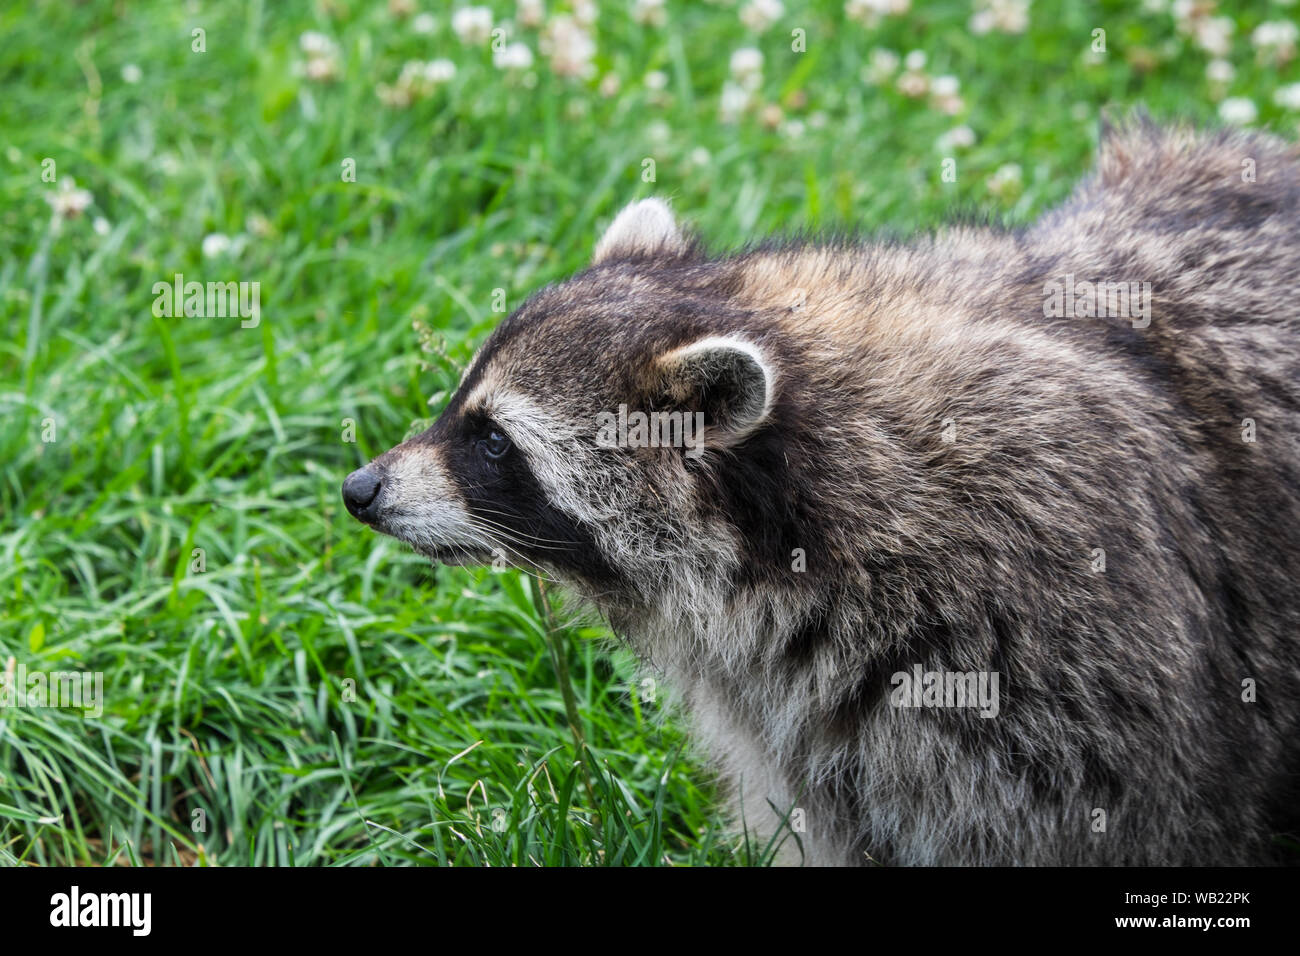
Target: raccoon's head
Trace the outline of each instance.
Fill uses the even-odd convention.
[[[773,335],[753,313],[731,305],[725,282],[680,230],[666,204],[648,199],[625,208],[597,244],[592,267],[565,282],[538,292],[499,326],[477,354],[449,403],[433,427],[388,451],[347,478],[341,491],[350,514],[440,563],[513,565],[545,572],[608,604],[610,596],[650,602],[674,578],[728,573],[742,544],[725,499],[740,503],[754,491],[723,474],[746,450],[763,447],[778,388]]]

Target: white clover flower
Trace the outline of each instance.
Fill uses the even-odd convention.
[[[309,56],[328,56],[333,54],[335,50],[335,44],[329,37],[322,33],[315,31],[307,31],[300,35],[299,41],[300,49]]]
[[[755,32],[764,32],[784,15],[784,7],[780,0],[751,0],[740,11],[741,22],[749,29]]]
[[[255,236],[264,238],[273,234],[275,230],[273,225],[267,217],[259,212],[254,211],[247,216],[245,225],[248,232]]]
[[[598,7],[594,0],[572,0],[571,5],[573,18],[583,27],[590,27],[594,25],[598,17]]]
[[[452,14],[452,30],[465,45],[477,45],[485,43],[491,38],[493,23],[491,9],[483,6],[460,7]]]
[[[663,90],[668,86],[669,79],[666,73],[656,70],[646,74],[644,80],[645,87],[652,92],[658,92]]]
[[[542,24],[545,18],[545,8],[543,0],[518,0],[516,18],[519,24],[526,28],[537,28]]]
[[[310,57],[303,66],[303,71],[307,78],[316,82],[326,82],[337,78],[339,74],[339,68],[338,61],[332,57]]]
[[[420,35],[429,35],[435,33],[437,26],[437,22],[434,16],[428,13],[420,13],[414,17],[411,23],[411,29],[413,33]]]
[[[589,78],[594,72],[593,58],[596,52],[596,47],[590,33],[574,16],[558,15],[548,23],[541,38],[541,49],[548,57],[552,70],[562,77]]]
[[[758,49],[751,47],[746,47],[734,51],[730,58],[729,66],[732,79],[738,84],[748,90],[752,90],[761,84],[761,75],[763,64],[763,55]]]
[[[993,0],[992,7],[995,15],[996,27],[1003,32],[1013,34],[1023,33],[1028,29],[1030,0]]]
[[[928,61],[927,54],[922,50],[913,50],[906,55],[903,62],[905,68],[910,71],[918,71],[924,69]]]
[[[943,75],[932,79],[930,83],[930,92],[933,104],[938,110],[948,115],[956,115],[962,112],[965,107],[964,101],[959,94],[960,84],[957,77],[950,75]]]
[[[778,132],[785,138],[791,140],[797,140],[802,139],[805,133],[805,125],[803,121],[797,118],[792,118],[781,123],[778,128]]]
[[[522,42],[512,42],[493,54],[493,63],[498,69],[511,70],[526,70],[533,65],[534,57],[530,48]]]
[[[1300,111],[1300,82],[1279,87],[1274,93],[1273,100],[1279,106],[1287,110]]]
[[[307,57],[305,64],[300,65],[302,73],[309,79],[318,82],[325,82],[337,78],[340,72],[338,57],[338,49],[334,41],[324,34],[316,31],[307,31],[300,35],[299,42],[300,47]]]
[[[981,35],[994,31],[1012,34],[1024,33],[1028,26],[1029,0],[975,0],[975,10],[969,23],[969,27],[974,34]]]
[[[961,125],[941,135],[936,141],[936,147],[940,152],[949,153],[957,149],[968,148],[974,145],[976,138],[972,129],[966,125]]]
[[[1260,24],[1252,33],[1251,40],[1256,49],[1261,62],[1276,65],[1284,64],[1296,56],[1297,41],[1300,37],[1300,28],[1292,21],[1268,21]]]
[[[1294,22],[1288,21],[1270,21],[1259,24],[1252,34],[1252,43],[1256,46],[1279,46],[1294,45],[1300,37],[1300,30]]]
[[[732,74],[738,76],[761,71],[763,64],[763,55],[757,48],[747,47],[734,51],[730,59],[730,67]]]
[[[1230,62],[1222,59],[1213,59],[1207,64],[1206,73],[1207,79],[1212,83],[1225,85],[1231,83],[1235,76],[1236,71]]]
[[[422,77],[425,82],[432,85],[441,85],[449,82],[455,78],[457,68],[454,62],[444,58],[440,58],[429,61],[422,66]]]
[[[634,0],[632,7],[632,16],[635,21],[643,25],[658,27],[664,26],[666,22],[666,12],[664,0]]]
[[[84,189],[77,188],[74,179],[70,177],[66,177],[59,182],[57,189],[46,193],[46,200],[51,206],[56,216],[65,219],[72,219],[80,216],[94,201],[93,194]]]
[[[1224,100],[1219,107],[1219,116],[1226,122],[1238,125],[1245,125],[1254,122],[1258,114],[1257,107],[1251,99],[1243,97],[1232,97]]]
[[[621,87],[621,81],[618,75],[612,72],[608,72],[602,76],[598,89],[599,93],[604,97],[608,98],[617,95]]]
[[[232,240],[227,236],[220,233],[213,233],[204,237],[201,246],[203,258],[218,258],[228,253],[232,246]]]
[[[956,76],[948,75],[941,75],[943,76],[934,77],[931,82],[931,91],[934,96],[939,97],[949,97],[958,95],[960,86],[959,80]]]
[[[900,15],[907,12],[911,5],[911,0],[847,0],[844,7],[845,17],[868,27],[874,27],[879,24],[882,18],[889,15]]]
[[[137,84],[141,81],[143,74],[141,68],[137,65],[133,63],[128,63],[123,66],[121,70],[121,77],[124,82],[131,85]]]
[[[865,26],[872,27],[877,25],[880,19],[876,0],[847,0],[844,7],[844,12],[847,19],[861,23]]]
[[[950,96],[948,97],[934,97],[932,100],[932,106],[940,112],[948,116],[956,116],[962,113],[966,107],[965,102],[961,96]]]
[[[380,99],[387,105],[404,109],[415,101],[431,95],[437,87],[448,83],[455,77],[457,69],[454,63],[446,59],[437,59],[427,62],[415,60],[406,61],[395,85],[380,84],[376,91]]]
[[[896,88],[900,94],[910,98],[922,98],[929,92],[930,81],[928,76],[922,72],[910,70],[901,74],[896,83]]]
[[[735,123],[748,108],[751,100],[751,95],[750,91],[728,80],[723,87],[720,99],[719,112],[721,120],[726,123]]]
[[[92,226],[93,230],[97,235],[104,236],[109,234],[111,227],[108,221],[102,217],[96,217],[93,221]]]
[[[1020,191],[1022,183],[1022,170],[1018,164],[1011,163],[1000,166],[987,181],[988,190],[1000,198],[1010,198]]]
[[[705,147],[697,147],[692,150],[688,156],[688,161],[691,166],[698,167],[705,167],[711,160],[711,154]]]
[[[875,48],[870,52],[867,65],[862,68],[860,76],[863,82],[875,85],[882,85],[891,79],[900,66],[901,60],[897,53],[883,48]]]
[[[404,108],[410,105],[411,99],[409,90],[399,85],[391,85],[379,82],[376,86],[376,96],[387,106],[398,108]]]
[[[1193,28],[1193,35],[1198,46],[1215,57],[1224,57],[1230,52],[1232,36],[1236,26],[1230,17],[1215,17],[1213,18],[1201,18],[1194,21]]]

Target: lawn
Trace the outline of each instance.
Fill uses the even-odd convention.
[[[766,862],[767,848],[733,831],[718,813],[710,775],[675,718],[670,695],[599,627],[570,617],[560,595],[515,572],[434,567],[350,519],[338,496],[343,476],[435,416],[483,336],[533,290],[584,266],[600,230],[629,199],[661,194],[720,251],[778,231],[857,229],[894,236],[972,217],[1021,224],[1063,198],[1089,166],[1102,112],[1144,105],[1153,115],[1269,127],[1295,139],[1300,116],[1295,4],[961,2],[905,3],[637,2],[491,4],[467,12],[427,0],[191,3],[9,2],[0,11],[0,460],[0,667],[12,677],[69,673],[103,681],[96,708],[6,703],[0,711],[0,862],[11,864],[175,864],[744,865]],[[159,289],[178,282],[245,283],[256,312],[193,315]]]

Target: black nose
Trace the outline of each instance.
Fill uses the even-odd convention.
[[[342,497],[349,512],[359,520],[367,521],[374,516],[372,507],[377,501],[379,492],[383,481],[376,472],[367,467],[353,472],[345,480],[342,487]]]

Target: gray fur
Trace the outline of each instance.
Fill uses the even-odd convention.
[[[959,229],[904,245],[794,243],[711,259],[649,208],[621,217],[592,269],[535,296],[493,334],[439,425],[371,464],[385,474],[409,474],[424,455],[454,476],[446,494],[466,516],[510,511],[505,481],[454,465],[471,413],[487,414],[509,435],[545,501],[484,532],[524,563],[560,578],[599,609],[650,668],[668,677],[747,826],[775,829],[772,807],[801,810],[803,859],[819,864],[1244,864],[1279,859],[1270,836],[1297,827],[1300,710],[1300,162],[1294,147],[1263,136],[1134,125],[1107,134],[1097,172],[1065,204],[1023,232]],[[589,424],[600,410],[667,404],[708,412],[713,432],[698,463],[672,448],[600,449]],[[913,669],[999,674],[999,710],[893,707],[891,678]],[[1065,279],[1151,283],[1151,320],[1044,316],[1045,287]],[[747,351],[735,361],[682,362],[673,357],[704,339],[734,340]],[[413,517],[371,523],[445,559]],[[410,517],[421,482],[388,481],[383,508]],[[544,530],[573,554],[528,547]],[[744,408],[744,431],[729,431],[728,408]],[[1243,681],[1254,681],[1257,700],[1243,700]]]

